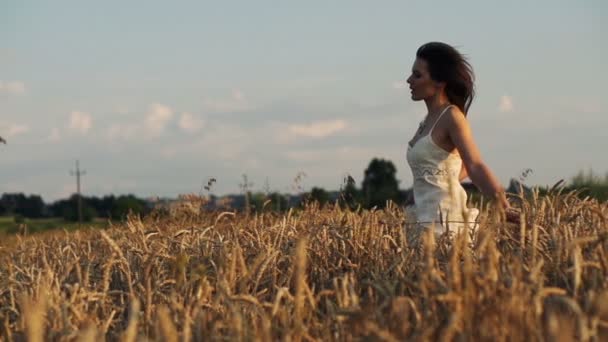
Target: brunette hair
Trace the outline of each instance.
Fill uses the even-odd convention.
[[[466,115],[475,95],[474,84],[475,77],[472,67],[464,56],[452,46],[441,42],[431,42],[421,46],[416,53],[416,57],[425,60],[427,63],[430,75],[433,80],[446,83],[445,92],[450,102],[455,105]]]

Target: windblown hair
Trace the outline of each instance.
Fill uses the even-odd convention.
[[[431,42],[421,46],[417,51],[416,57],[425,60],[427,63],[430,75],[433,80],[446,83],[445,92],[450,102],[458,107],[466,116],[475,95],[474,84],[475,76],[472,67],[463,55],[453,47],[447,44],[439,42]]]

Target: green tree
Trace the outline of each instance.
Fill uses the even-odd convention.
[[[286,196],[278,192],[265,193],[263,192],[257,192],[249,195],[250,201],[251,209],[257,212],[266,211],[274,211],[279,212],[284,211],[288,209],[288,200]]]
[[[595,174],[592,169],[588,169],[586,172],[582,170],[577,173],[571,180],[570,184],[574,187],[584,187],[602,185],[608,185],[608,171],[603,178],[603,180],[601,176]]]
[[[25,200],[25,195],[22,193],[4,193],[0,199],[0,212],[4,215],[11,215],[15,214],[16,210],[21,202]]]
[[[111,212],[112,218],[117,219],[126,219],[127,214],[131,213],[136,214],[144,214],[147,212],[147,208],[146,203],[142,200],[131,194],[127,195],[122,195],[116,198],[112,205]]]
[[[101,198],[95,197],[83,197],[83,201],[95,209],[99,217],[110,218],[112,214],[112,209],[117,198],[113,195],[107,195]]]
[[[22,193],[4,193],[0,199],[0,214],[7,215],[19,215],[30,218],[39,218],[44,216],[46,211],[46,206],[42,199],[39,195],[31,195],[27,196]]]
[[[266,194],[262,192],[257,192],[253,193],[249,192],[245,195],[248,196],[249,204],[249,210],[254,211],[261,212],[267,199],[268,199]]]
[[[322,206],[326,204],[329,200],[329,196],[328,192],[324,189],[319,187],[313,187],[310,192],[310,193],[307,194],[307,200],[310,201],[314,201],[318,202],[320,206]]]
[[[578,190],[581,197],[588,197],[594,198],[602,202],[608,200],[608,173],[603,177],[596,175],[590,168],[586,173],[582,170],[571,179],[569,186],[566,187],[566,190]]]
[[[278,212],[286,211],[287,210],[289,205],[287,196],[278,192],[273,192],[268,195],[268,199],[271,201],[269,205],[271,206],[272,210],[274,210]]]
[[[346,174],[343,184],[340,188],[340,194],[339,192],[338,202],[341,208],[345,208],[356,209],[362,202],[362,198],[360,190],[356,188],[356,183],[352,176]]]
[[[375,207],[382,208],[386,205],[387,200],[397,201],[399,195],[398,182],[396,178],[396,169],[394,165],[391,161],[382,159],[374,158],[370,163],[364,174],[364,179],[362,185],[362,194],[364,197],[364,203],[367,208]]]
[[[76,208],[68,207],[64,207],[63,211],[62,216],[64,220],[74,222],[78,222],[79,218],[78,217],[78,211]],[[83,222],[91,222],[97,215],[97,214],[94,208],[90,206],[83,203],[82,212],[82,216]]]
[[[44,216],[45,208],[45,204],[42,199],[40,195],[29,195],[25,199],[19,206],[15,212],[29,218],[39,218]]]
[[[64,220],[74,222],[78,221],[78,215],[77,204],[78,198],[77,194],[73,194],[69,199],[65,199],[56,201],[51,207],[52,213],[56,216],[61,216]],[[87,203],[87,201],[83,199],[82,213],[84,222],[90,222],[98,215],[95,209]]]

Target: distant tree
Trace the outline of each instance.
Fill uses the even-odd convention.
[[[278,192],[273,192],[268,195],[267,199],[271,201],[269,204],[274,211],[281,212],[287,210],[289,206],[288,199],[285,195]]]
[[[77,207],[65,207],[62,214],[62,218],[66,221],[74,222],[78,222],[79,220]],[[82,218],[83,222],[91,222],[97,215],[97,214],[94,208],[88,205],[83,202],[82,213]]]
[[[70,203],[69,199],[61,199],[55,201],[49,205],[49,207],[50,215],[54,217],[62,217],[64,212],[66,209],[70,204]]]
[[[101,198],[95,197],[87,197],[83,198],[83,202],[85,202],[89,205],[95,209],[99,217],[110,218],[112,217],[112,208],[115,206],[116,198],[114,195],[107,195]]]
[[[128,213],[137,214],[146,214],[148,210],[146,203],[142,200],[131,194],[127,195],[122,195],[116,198],[112,206],[111,211],[112,218],[117,219],[125,219]]]
[[[78,194],[73,194],[69,200],[69,210],[65,210],[63,216],[65,220],[75,222],[79,221],[78,212]],[[91,222],[97,215],[96,210],[92,207],[87,199],[83,197],[82,200],[82,218],[83,222]]]
[[[14,214],[17,207],[18,207],[19,203],[25,200],[25,195],[22,193],[4,193],[0,199],[0,211],[5,215],[10,215]]]
[[[322,206],[326,204],[329,200],[330,199],[329,194],[325,189],[318,187],[313,187],[310,192],[306,195],[308,201],[318,202],[320,206]]]
[[[370,163],[364,174],[364,179],[362,185],[362,194],[363,192],[365,207],[370,208],[376,206],[379,208],[383,208],[388,200],[396,201],[399,195],[398,182],[396,178],[396,169],[393,163],[388,160],[374,158]]]
[[[77,198],[78,200],[77,194],[72,194],[68,199],[64,199],[58,200],[52,203],[49,207],[52,216],[58,217],[62,217],[64,220],[72,222],[78,222]],[[90,205],[89,201],[85,198],[83,198],[83,205],[82,209],[83,219],[84,222],[89,222],[93,220],[97,215],[95,208]]]
[[[44,202],[39,195],[31,195],[27,196],[22,193],[4,193],[0,199],[0,214],[5,215],[19,215],[30,218],[39,218],[44,216],[46,212],[46,207]]]
[[[245,196],[245,200],[246,202],[248,198],[249,204],[248,204],[250,212],[251,211],[255,211],[259,212],[263,209],[265,201],[267,200],[267,196],[265,193],[261,192],[257,192],[253,193],[251,192],[247,192]],[[245,210],[247,210],[247,204],[245,204]]]
[[[45,212],[45,204],[40,195],[30,195],[24,198],[26,199],[21,203],[20,202],[15,211],[16,214],[19,214],[29,218],[40,218],[44,216]]]
[[[355,209],[362,204],[362,198],[361,191],[356,188],[356,183],[352,176],[346,175],[343,182],[342,186],[340,187],[340,191],[338,197],[338,203],[341,208],[346,208]]]
[[[256,192],[254,193],[249,193],[250,203],[251,210],[258,212],[265,211],[285,211],[288,207],[288,198],[284,195],[277,192],[266,193],[262,192]]]
[[[584,198],[588,196],[596,199],[600,201],[608,201],[608,173],[603,177],[596,175],[590,168],[587,172],[581,171],[571,179],[570,184],[566,188],[566,190],[579,190],[579,196]]]
[[[584,187],[600,185],[608,185],[608,171],[603,177],[596,175],[592,169],[588,169],[586,172],[582,170],[580,171],[571,179],[570,184],[573,187]]]

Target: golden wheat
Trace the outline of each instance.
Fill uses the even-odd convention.
[[[283,214],[265,211],[254,215],[229,212],[205,212],[186,205],[142,219],[136,217],[103,231],[88,230],[13,237],[0,244],[0,338],[6,340],[123,340],[195,341],[204,340],[243,340],[346,341],[368,339],[384,341],[415,340],[575,340],[600,341],[608,338],[608,205],[558,192],[544,198],[535,193],[531,201],[522,201],[520,225],[504,223],[499,212],[485,207],[479,229],[471,236],[441,237],[436,240],[434,234],[422,234],[418,245],[407,244],[412,237],[403,231],[404,212],[390,202],[385,210],[350,210],[311,203],[301,210],[290,210]]]

